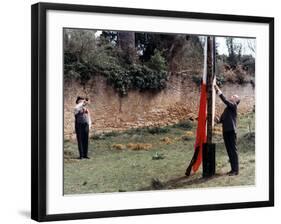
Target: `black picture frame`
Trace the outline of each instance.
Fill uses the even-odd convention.
[[[70,220],[79,219],[107,217],[125,216],[155,214],[214,210],[248,208],[274,206],[274,18],[266,17],[261,17],[202,13],[175,11],[154,10],[146,9],[110,7],[67,4],[45,3],[37,3],[32,6],[31,26],[32,26],[31,34],[32,38],[31,56],[32,62],[31,70],[32,76],[31,91],[32,95],[31,116],[32,137],[31,141],[32,145],[31,166],[31,218],[38,221]],[[269,161],[269,200],[263,201],[236,203],[213,204],[190,206],[164,207],[154,208],[106,211],[78,213],[58,214],[54,214],[50,215],[46,214],[46,153],[46,133],[47,123],[46,119],[47,115],[46,108],[46,29],[46,12],[49,10],[61,10],[66,11],[104,13],[145,16],[186,18],[236,22],[250,22],[268,24],[269,28],[269,104]]]

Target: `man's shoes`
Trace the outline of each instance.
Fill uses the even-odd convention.
[[[84,159],[90,159],[90,157],[86,156],[85,155]]]
[[[235,176],[239,174],[239,172],[237,171],[229,171],[227,174],[230,176]]]
[[[83,158],[84,157],[79,157],[76,159],[82,160]]]

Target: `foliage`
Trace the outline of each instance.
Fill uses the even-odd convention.
[[[196,75],[192,75],[192,81],[198,86],[200,86],[202,82],[202,78],[200,76]]]
[[[90,78],[94,70],[88,62],[87,56],[92,54],[90,53],[94,51],[95,41],[95,31],[91,30],[81,30],[65,29],[64,32],[64,72],[65,76],[64,77],[66,80],[74,78],[80,80],[81,84],[85,84]]]
[[[165,58],[163,57],[161,51],[160,52],[157,48],[156,50],[155,48],[154,53],[151,57],[149,61],[147,62],[147,66],[151,69],[158,71],[158,72],[165,71],[167,70],[167,66]]]
[[[155,69],[150,68],[145,65],[139,65],[135,64],[130,68],[131,74],[132,85],[135,89],[144,90],[160,90],[165,88],[166,87],[167,75],[167,71],[163,70],[159,70],[159,68]]]
[[[170,128],[166,126],[167,127],[163,126],[165,127],[151,127],[147,129],[148,133],[153,134],[157,134],[168,133],[170,130]]]
[[[85,85],[89,79],[95,75],[100,74],[105,76],[108,84],[112,86],[121,96],[127,95],[130,89],[134,89],[142,91],[158,91],[165,88],[168,74],[167,69],[167,64],[166,59],[162,56],[162,52],[156,49],[154,51],[149,60],[144,63],[136,62],[132,63],[133,61],[127,58],[128,51],[124,52],[124,50],[119,47],[117,39],[118,35],[116,32],[104,32],[97,40],[93,31],[86,31],[66,29],[64,33],[64,67],[65,79],[75,79],[80,80],[81,84]]]
[[[180,128],[186,130],[191,130],[193,126],[193,123],[189,120],[183,120],[178,123],[174,125],[173,126],[173,127]]]
[[[108,42],[112,42],[117,43],[117,32],[115,31],[102,31],[101,38],[102,38]]]
[[[130,74],[125,68],[118,65],[111,64],[113,65],[107,70],[100,71],[101,73],[101,74],[105,75],[107,79],[107,83],[114,87],[117,92],[122,96],[127,95],[127,93],[131,86],[131,78]]]
[[[148,90],[153,90],[155,91],[163,89],[166,87],[167,76],[167,72],[163,70],[161,71],[154,70],[150,68],[145,65],[138,64],[134,64],[126,68],[122,67],[117,65],[118,66],[113,66],[107,70],[101,71],[107,78],[108,83],[114,87],[121,96],[127,95],[130,89],[135,89],[143,91]]]
[[[216,83],[218,86],[222,86],[225,82],[225,78],[221,73],[217,75],[216,78]]]
[[[94,135],[92,138],[92,139],[97,140],[101,140],[106,138],[107,137],[111,137],[120,136],[124,134],[133,135],[140,135],[148,133],[149,134],[153,135],[160,134],[164,134],[170,132],[170,127],[168,126],[165,126],[161,127],[147,127],[130,129],[125,131],[115,131],[99,134]]]
[[[229,66],[231,70],[235,71],[235,77],[229,77],[230,82],[232,79],[233,81],[239,83],[237,84],[242,84],[246,82],[248,82],[246,75],[248,74],[250,75],[254,75],[255,73],[255,58],[251,55],[242,55],[242,44],[235,41],[235,38],[229,37],[226,38],[226,43],[228,50],[228,55],[226,58],[226,62]],[[248,48],[250,48],[252,52],[255,52],[254,46],[248,46]],[[250,39],[248,43],[251,43]]]
[[[247,71],[249,74],[254,75],[255,73],[255,58],[251,55],[243,55],[241,58],[241,63],[243,70]]]
[[[113,131],[111,132],[102,133],[104,134],[101,136],[106,137],[114,137],[118,135],[118,132],[114,132]]]
[[[243,84],[247,82],[245,74],[238,70],[236,73],[236,77],[238,85],[239,84]]]
[[[229,64],[232,69],[235,69],[237,65],[241,58],[241,54],[242,46],[240,43],[236,43],[234,39],[235,38],[229,37],[226,38],[226,43],[228,50],[229,55],[227,59],[228,64]]]
[[[96,75],[102,75],[106,77],[107,83],[113,87],[121,96],[127,95],[130,90],[134,90],[156,92],[166,89],[169,72],[180,71],[193,71],[191,78],[193,82],[199,86],[201,82],[201,75],[196,75],[201,72],[198,68],[203,66],[203,49],[198,36],[179,34],[165,34],[145,33],[105,31],[98,35],[96,30],[64,29],[64,77],[65,81],[74,79],[85,85],[90,79]],[[227,65],[232,71],[240,67],[248,74],[254,75],[255,71],[255,58],[250,55],[242,55],[241,52],[242,47],[240,43],[235,42],[235,38],[227,37],[226,42],[229,54],[227,55],[217,55],[218,66],[220,71]],[[243,83],[249,79],[242,76],[246,73],[241,73],[229,78],[223,76],[224,72],[218,71],[217,82],[220,86],[226,81],[232,79],[234,82]]]

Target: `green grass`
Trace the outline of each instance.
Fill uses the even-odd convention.
[[[77,145],[69,141],[65,141],[64,158],[64,193],[67,194],[134,191],[145,190],[186,188],[217,187],[228,186],[255,185],[255,148],[253,134],[249,134],[249,121],[252,124],[251,131],[254,132],[254,114],[239,118],[238,127],[238,145],[240,165],[240,172],[239,176],[230,177],[225,174],[230,168],[226,151],[223,143],[222,136],[215,136],[214,140],[216,143],[216,175],[208,179],[203,179],[201,169],[193,175],[187,178],[184,174],[193,154],[194,137],[184,140],[179,138],[187,132],[180,126],[175,125],[167,127],[157,128],[152,131],[145,129],[131,130],[119,133],[114,133],[102,135],[91,139],[89,147],[89,156],[92,158],[88,160],[77,160],[78,154]],[[125,145],[129,143],[147,143],[152,144],[152,148],[145,150],[140,150],[136,151],[126,148],[122,150],[113,149],[112,144],[121,144]],[[162,139],[167,137],[173,141],[167,145]],[[195,134],[196,122],[190,128]]]

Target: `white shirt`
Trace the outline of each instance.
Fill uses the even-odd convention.
[[[84,102],[80,102],[82,103],[78,103],[74,108],[74,115],[78,114],[83,108],[84,106]],[[92,124],[91,117],[89,111],[88,109],[88,111],[87,122],[89,126],[90,129]]]

